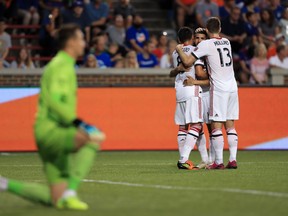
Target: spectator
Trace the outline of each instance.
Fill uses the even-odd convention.
[[[260,8],[258,6],[258,0],[245,0],[244,3],[244,5],[241,10],[242,15],[244,20],[247,21],[246,13],[251,12],[255,14],[258,21],[259,19],[260,21],[260,14],[259,16],[260,10]]]
[[[116,43],[110,43],[109,46],[108,53],[110,57],[111,62],[111,66],[113,67],[120,68],[123,63],[122,62],[123,58],[121,54],[121,51],[118,44]]]
[[[249,49],[244,49],[239,52],[239,65],[237,64],[234,65],[236,74],[235,75],[237,76],[235,76],[237,80],[238,81],[243,84],[244,83],[248,83],[249,81],[250,76],[251,72],[250,71],[251,59],[252,59],[254,55],[255,47],[256,46],[252,45],[247,48]],[[240,68],[237,68],[238,67]]]
[[[107,29],[106,32],[108,33],[110,41],[113,43],[116,43],[121,46],[125,46],[124,45],[126,34],[126,32],[124,26],[124,20],[122,15],[116,15],[114,19],[114,24],[110,25]]]
[[[78,1],[74,1],[72,6],[72,10],[65,10],[63,13],[63,22],[64,24],[69,23],[74,23],[80,26],[86,37],[86,41],[89,42],[90,40],[90,20],[87,14],[84,10],[84,4],[82,1],[76,0]]]
[[[167,42],[168,42],[166,34],[163,34],[163,33],[159,36],[158,40],[157,47],[154,51],[154,55],[156,55],[158,62],[159,62],[163,55],[166,53],[167,49]]]
[[[135,16],[135,11],[134,7],[130,4],[130,0],[119,0],[119,2],[114,9],[114,15],[122,15],[122,16],[125,20],[125,24],[126,28],[128,28],[132,25],[133,19],[134,14]]]
[[[276,67],[284,69],[288,69],[288,59],[286,51],[286,47],[283,45],[281,45],[276,48],[276,50],[277,54],[269,59],[269,63],[271,67]]]
[[[85,4],[86,10],[90,19],[91,22],[94,29],[94,34],[96,34],[105,29],[106,28],[106,24],[109,13],[109,7],[107,3],[103,2],[101,1],[103,0],[94,0],[87,4],[87,3]]]
[[[199,1],[196,6],[196,18],[197,22],[200,27],[205,27],[206,25],[206,21],[211,17],[215,17],[219,16],[219,10],[218,5],[217,5],[213,2],[210,0],[202,0],[204,1]]]
[[[224,5],[220,7],[219,8],[219,16],[221,20],[222,20],[230,16],[232,8],[235,6],[235,1],[233,0],[224,0]]]
[[[38,0],[17,0],[18,6],[18,14],[21,18],[23,21],[23,25],[27,25],[32,24],[34,25],[39,24],[40,17],[38,11]]]
[[[283,12],[282,18],[279,23],[280,25],[282,34],[285,36],[286,43],[288,44],[288,6]]]
[[[267,56],[268,60],[271,57],[276,55],[277,54],[276,49],[278,46],[282,45],[286,45],[285,39],[284,34],[283,36],[280,32],[279,34],[277,34],[275,38],[275,42],[271,43],[271,44],[268,49]]]
[[[25,69],[34,69],[35,67],[30,55],[30,54],[26,48],[22,48],[18,54],[18,55],[15,62],[15,60],[11,63],[10,67],[12,68]]]
[[[5,32],[6,26],[5,20],[3,18],[1,19],[0,20],[0,62],[3,68],[4,67],[8,67],[9,63],[5,60],[9,53],[9,49],[12,45],[11,44],[11,38],[9,34]]]
[[[188,18],[193,16],[197,2],[199,1],[197,0],[175,0],[176,8],[175,15],[176,13],[176,24],[177,28],[180,28],[186,25],[185,20]]]
[[[274,18],[274,16],[271,10],[267,9],[263,9],[260,14],[261,18],[260,25],[259,23],[260,30],[260,34],[263,39],[264,42],[268,45],[272,42],[273,42],[276,35],[277,34],[280,32],[279,26],[277,22]]]
[[[146,43],[145,41],[143,48],[144,52],[137,55],[137,58],[140,68],[154,68],[158,66],[158,63],[157,58],[153,53],[154,49],[155,51],[155,46],[151,41],[147,41]]]
[[[128,48],[134,49],[137,52],[144,52],[144,51],[143,47],[145,42],[149,40],[149,34],[145,27],[143,27],[143,20],[141,16],[137,15],[134,17],[133,24],[130,28],[127,29],[126,34],[126,41]]]
[[[98,63],[96,58],[94,54],[89,54],[87,57],[87,58],[86,62],[84,66],[86,67],[84,68],[98,68]]]
[[[257,45],[253,59],[251,61],[251,70],[250,83],[255,84],[264,84],[268,82],[268,77],[269,63],[266,56],[267,54],[267,50],[265,44],[262,43]]]
[[[94,46],[93,46],[95,50],[95,53],[94,53],[97,59],[99,67],[102,68],[106,68],[111,67],[111,60],[109,54],[105,51],[106,45],[106,41],[104,36],[97,36],[94,40],[93,42]]]
[[[280,0],[270,0],[270,8],[273,12],[274,16],[277,21],[280,21],[281,17],[282,19],[282,14],[284,10],[283,6],[281,5]]]
[[[257,15],[256,13],[248,11],[246,14],[247,23],[246,24],[246,32],[248,37],[247,38],[247,43],[250,44],[252,44],[251,43],[255,45],[259,43],[262,43],[262,39],[259,32],[259,27]]]
[[[172,68],[173,63],[172,54],[174,51],[177,45],[177,42],[174,40],[170,40],[168,44],[168,52],[164,55],[162,57],[160,61],[160,68],[166,68],[164,69]]]
[[[126,67],[124,68],[132,68],[136,69],[140,67],[139,66],[137,58],[137,54],[136,52],[132,50],[133,51],[130,51],[126,54],[124,66]]]
[[[51,13],[46,15],[47,16],[43,18],[40,33],[40,44],[44,49],[42,55],[45,56],[50,56],[56,53],[55,43],[56,44],[55,36],[57,32],[61,26],[62,22],[62,18],[60,14],[59,8],[56,7],[51,10]]]
[[[243,47],[243,43],[247,35],[245,29],[245,23],[240,19],[241,15],[240,9],[238,7],[234,7],[231,12],[231,15],[222,21],[222,33],[223,37],[227,38],[231,42],[232,50],[235,56],[238,56],[239,50]]]

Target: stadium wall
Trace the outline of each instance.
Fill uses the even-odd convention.
[[[107,135],[107,141],[103,143],[102,150],[172,150],[177,149],[176,134],[177,136],[177,128],[174,124],[175,98],[175,93],[173,88],[167,87],[158,88],[154,87],[119,87],[117,88],[105,87],[99,88],[80,88],[78,92],[78,112],[80,117],[92,123],[97,125],[105,131]],[[288,88],[239,88],[240,108],[240,119],[236,124],[239,137],[239,149],[288,149],[288,130],[287,126],[288,94]],[[35,151],[36,147],[33,137],[33,123],[35,116],[39,88],[0,88],[0,151]],[[227,149],[227,143],[225,140],[225,145]]]

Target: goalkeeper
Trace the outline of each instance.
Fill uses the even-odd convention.
[[[60,50],[57,54],[45,68],[44,73],[41,79],[41,90],[38,103],[38,108],[36,120],[34,127],[34,133],[40,156],[43,162],[45,172],[47,177],[48,185],[43,185],[35,183],[26,183],[6,178],[0,177],[0,190],[10,192],[27,199],[47,205],[54,206],[59,209],[85,210],[88,209],[88,205],[79,199],[76,192],[82,179],[86,176],[92,166],[98,145],[105,139],[105,135],[95,127],[87,124],[76,117],[76,98],[77,84],[75,70],[75,62],[77,58],[83,55],[85,44],[83,34],[79,27],[73,24],[62,26],[58,33],[58,43]]]

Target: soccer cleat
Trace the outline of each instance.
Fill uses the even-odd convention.
[[[231,161],[229,161],[226,167],[228,169],[237,169],[237,162],[234,160],[230,162]]]
[[[77,196],[70,196],[72,197],[62,198],[56,202],[56,208],[57,208],[61,210],[80,210],[78,211],[88,210],[88,205],[80,200]]]
[[[220,169],[221,170],[225,169],[225,167],[223,163],[219,164],[216,164],[215,162],[211,164],[206,168],[209,170]]]
[[[193,170],[207,169],[205,168],[207,168],[207,164],[206,163],[202,161],[201,163],[200,163],[194,167],[193,166]]]
[[[2,191],[6,191],[8,186],[8,179],[3,177],[0,175],[0,193]]]
[[[187,160],[185,163],[182,163],[178,161],[177,166],[179,169],[185,169],[192,170],[194,166],[192,162],[192,161]]]

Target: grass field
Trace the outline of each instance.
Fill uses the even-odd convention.
[[[65,215],[110,216],[140,216],[144,215],[159,216],[193,215],[198,216],[207,215],[220,216],[272,216],[288,216],[288,151],[242,151],[238,153],[239,168],[235,170],[203,170],[197,171],[177,170],[176,163],[179,153],[172,151],[144,152],[101,152],[90,174],[82,185],[79,192],[82,199],[89,203],[90,209],[86,212],[61,212],[57,210],[28,202],[8,193],[0,193],[0,216],[7,216],[49,216]],[[45,183],[45,178],[42,172],[41,163],[37,154],[25,154],[0,155],[0,175],[27,181],[35,181]],[[198,152],[193,152],[191,156],[197,163],[200,159]],[[228,152],[224,152],[227,162]]]

